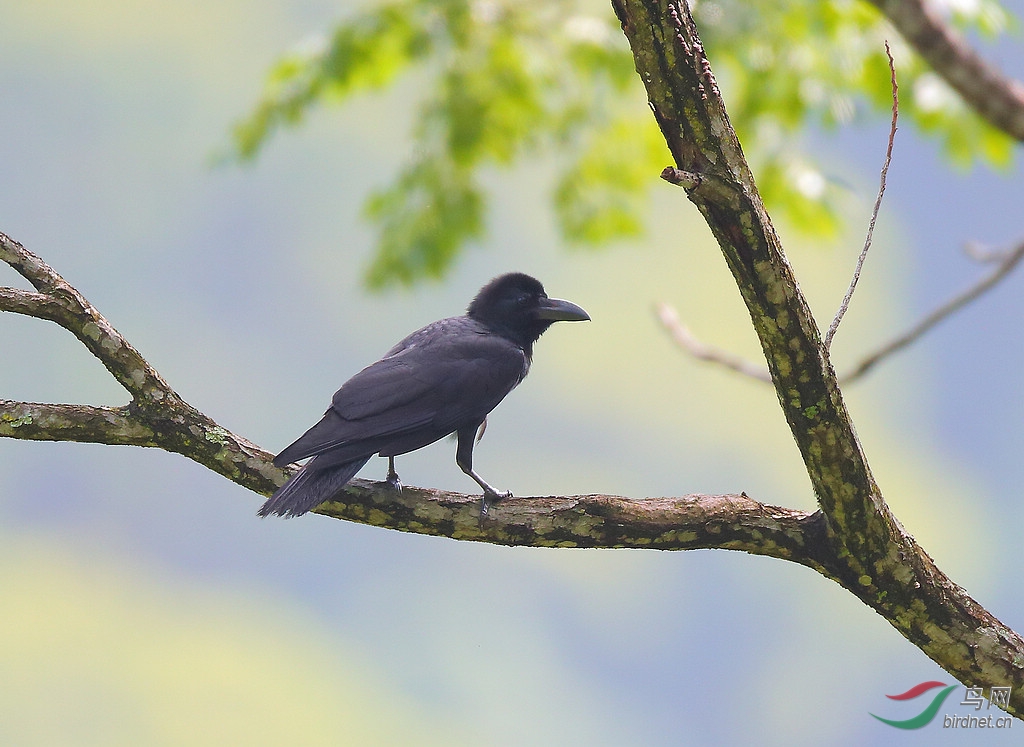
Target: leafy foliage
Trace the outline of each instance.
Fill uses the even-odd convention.
[[[486,199],[477,177],[483,167],[508,165],[529,154],[555,149],[564,165],[552,197],[563,235],[571,241],[594,245],[642,233],[644,197],[669,157],[641,100],[631,55],[607,4],[558,1],[536,3],[512,0],[391,0],[341,23],[327,39],[286,56],[272,69],[263,95],[251,115],[234,128],[235,149],[239,159],[253,158],[278,127],[296,125],[309,108],[327,99],[341,101],[358,92],[385,87],[413,65],[423,66],[435,76],[423,97],[414,136],[414,157],[392,185],[370,196],[364,212],[381,227],[378,253],[368,269],[367,282],[376,287],[444,274],[463,246],[484,234]],[[888,112],[891,102],[884,39],[893,44],[902,89],[901,116],[940,142],[953,163],[1007,165],[1012,155],[1012,140],[977,117],[898,37],[872,6],[852,0],[705,0],[695,4],[695,15],[737,128],[769,208],[805,231],[828,235],[839,227],[833,203],[837,188],[799,151],[799,131],[809,126],[835,127],[875,112]],[[958,5],[952,20],[963,28],[996,35],[1008,24],[1006,14],[991,0]]]

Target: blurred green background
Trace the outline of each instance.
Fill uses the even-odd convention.
[[[508,549],[398,533],[311,516],[295,521],[257,520],[261,498],[176,455],[142,449],[4,440],[0,442],[0,744],[463,744],[714,745],[891,744],[894,732],[866,714],[900,717],[883,698],[927,679],[951,679],[867,608],[830,582],[797,565],[733,553]],[[482,175],[491,193],[487,237],[461,256],[446,279],[372,294],[362,283],[376,241],[361,204],[406,162],[418,77],[309,116],[301,129],[275,137],[252,165],[210,166],[228,145],[230,129],[260,95],[264,73],[284,51],[347,15],[354,5],[323,0],[190,1],[0,2],[0,228],[53,265],[129,339],[191,404],[269,450],[278,451],[319,417],[339,384],[415,328],[461,311],[482,283],[506,270],[524,270],[591,312],[592,324],[556,326],[539,342],[530,378],[495,412],[476,458],[482,475],[519,495],[603,492],[637,497],[743,490],[759,500],[808,509],[815,503],[772,389],[688,359],[660,332],[651,309],[669,301],[701,339],[756,359],[759,349],[738,295],[706,228],[680,191],[665,186],[650,193],[647,235],[599,251],[565,250],[550,203],[551,161],[539,157]],[[877,480],[898,517],[944,569],[1005,623],[1024,630],[1018,543],[1021,527],[1021,278],[1015,278],[846,393]],[[950,171],[937,146],[901,129],[873,253],[833,352],[839,369],[984,272],[958,253],[968,238],[999,246],[1021,239],[1019,172]],[[781,227],[788,253],[821,324],[827,325],[850,276],[874,195],[888,127],[871,122],[805,134],[802,145],[847,186],[839,203],[845,228],[828,242]],[[120,405],[126,396],[79,344],[54,325],[9,314],[0,318],[0,395],[10,399]],[[454,445],[446,440],[399,461],[406,482],[465,491],[474,488],[454,464]],[[1005,68],[1024,78],[1019,36],[989,51]],[[932,726],[901,740],[960,745],[971,737]],[[361,474],[382,480],[385,460],[374,460]],[[26,286],[4,265],[0,284]],[[986,743],[1009,743],[1009,732],[986,734]]]

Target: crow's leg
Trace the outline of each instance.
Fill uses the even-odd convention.
[[[398,475],[395,469],[394,456],[388,456],[389,466],[386,481],[392,488],[400,492],[402,491],[402,484]]]
[[[512,493],[507,491],[499,491],[490,485],[474,471],[472,466],[475,437],[479,426],[475,425],[470,427],[461,429],[457,432],[458,438],[458,444],[456,456],[456,461],[461,470],[469,476],[482,488],[484,492],[481,505],[481,512],[486,514],[490,503],[506,498],[512,497]]]

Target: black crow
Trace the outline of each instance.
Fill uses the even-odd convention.
[[[583,309],[567,301],[548,298],[541,283],[527,274],[511,273],[497,277],[480,290],[464,316],[441,319],[407,336],[383,357],[348,380],[336,394],[322,420],[273,459],[279,467],[307,457],[313,457],[259,509],[259,515],[301,516],[340,491],[375,453],[389,458],[388,480],[398,489],[402,488],[394,468],[394,457],[426,446],[450,434],[458,434],[456,462],[484,491],[484,502],[512,495],[495,490],[472,469],[474,441],[488,414],[525,378],[531,365],[533,343],[556,321],[582,321],[590,318]]]

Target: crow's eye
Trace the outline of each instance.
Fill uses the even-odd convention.
[[[520,307],[525,307],[530,302],[531,298],[528,294],[520,294],[515,299],[515,304]]]

